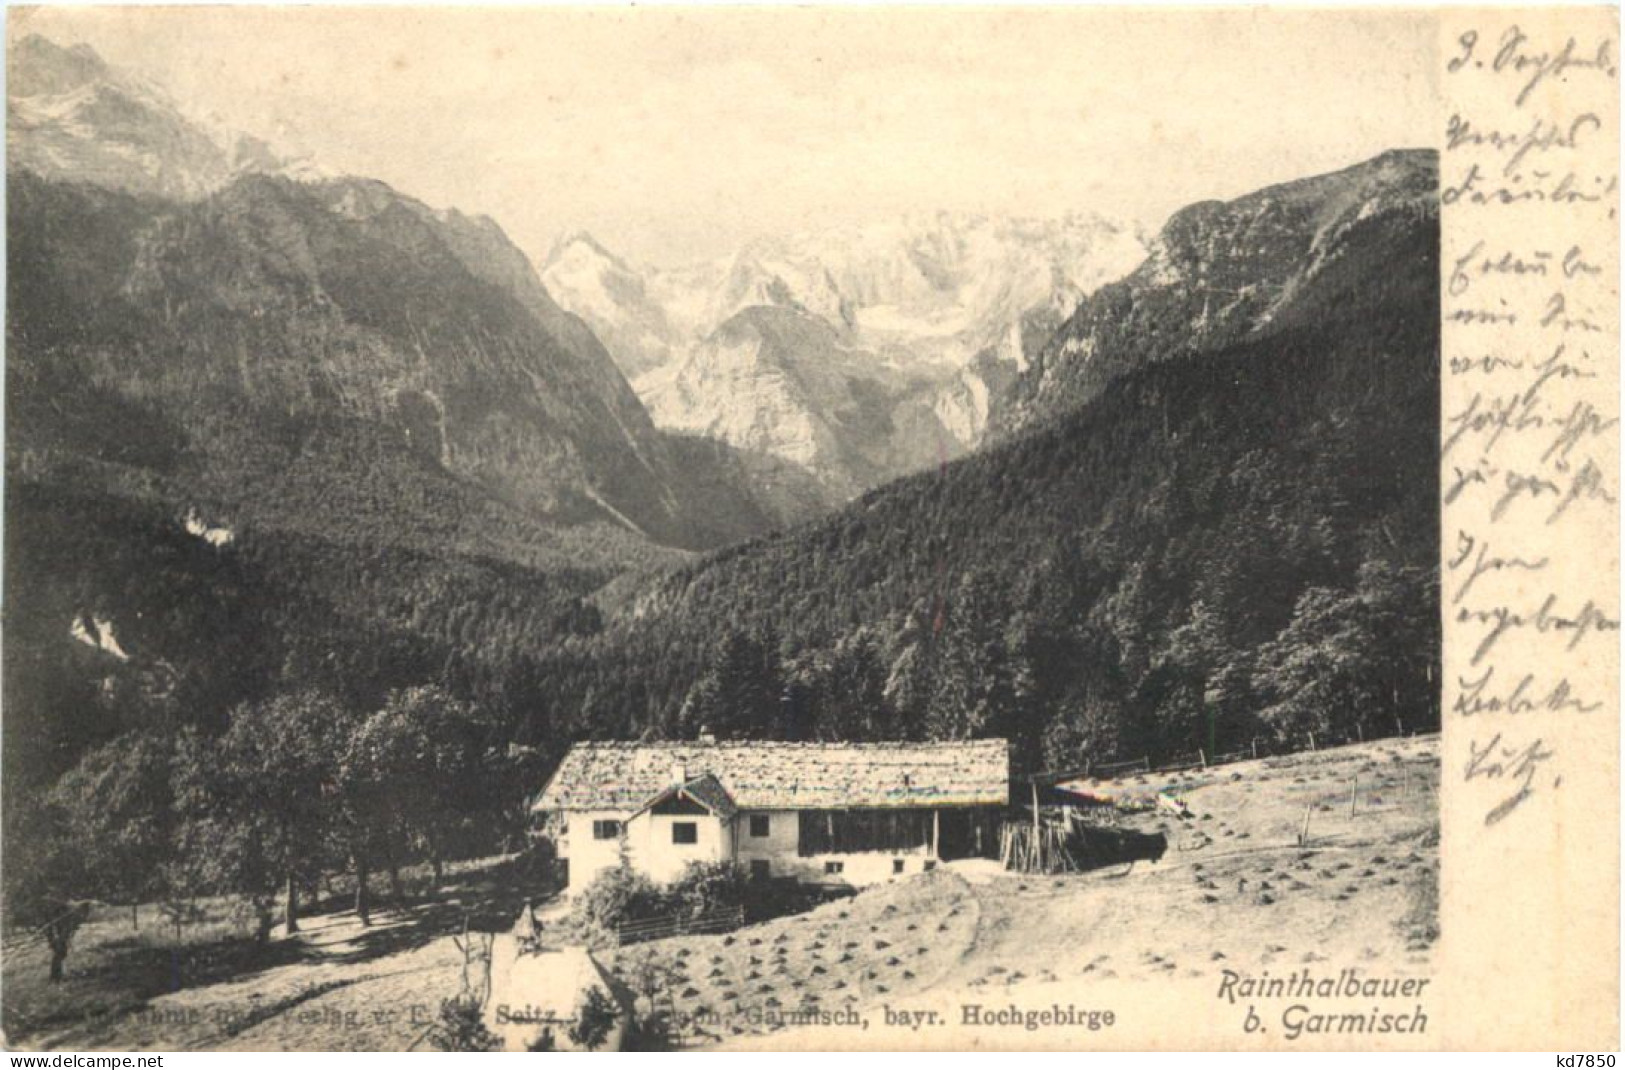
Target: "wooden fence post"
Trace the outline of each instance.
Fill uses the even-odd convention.
[[[1307,845],[1312,806],[1306,804],[1305,808],[1302,826],[1300,831],[1299,842],[1300,847]]]
[[[1358,775],[1357,773],[1352,777],[1350,812],[1351,819],[1356,816],[1357,808],[1358,782]]]
[[[1043,853],[1040,824],[1039,798],[1036,777],[1031,782],[1032,796],[1033,818],[1034,846],[1037,853],[1037,872],[1043,873]]]

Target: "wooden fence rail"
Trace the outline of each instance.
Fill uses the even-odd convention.
[[[729,932],[742,927],[745,920],[744,906],[740,906],[708,912],[704,914],[632,921],[617,925],[615,932],[618,943],[622,945],[683,935]]]
[[[1133,772],[1150,772],[1149,757],[1144,757],[1140,759],[1090,766],[1089,775],[1096,778],[1109,778],[1122,773]]]
[[[1174,755],[1161,765],[1153,766],[1149,755],[1136,759],[1106,763],[1088,763],[1081,769],[1060,774],[1037,774],[1038,779],[1059,779],[1063,776],[1073,779],[1111,779],[1127,774],[1151,775],[1224,765],[1247,760],[1287,756],[1303,752],[1367,742],[1362,729],[1347,735],[1307,735],[1303,738],[1283,741],[1267,740],[1262,737],[1251,739],[1247,748],[1224,754],[1210,754],[1203,750],[1187,755]],[[1408,731],[1401,734],[1371,735],[1370,742],[1415,738],[1438,734],[1436,729],[1429,732]]]

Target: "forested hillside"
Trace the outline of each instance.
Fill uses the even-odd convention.
[[[320,413],[272,420],[203,383],[186,421],[164,407],[161,385],[178,373],[154,351],[145,361],[157,386],[127,390],[109,363],[119,344],[155,349],[134,320],[51,299],[42,272],[13,273],[13,299],[33,310],[14,322],[10,396],[8,760],[25,780],[59,771],[87,744],[146,722],[154,705],[186,723],[216,724],[228,705],[293,687],[322,686],[365,706],[397,687],[437,681],[491,706],[506,736],[556,751],[571,737],[690,732],[704,721],[723,731],[838,736],[1005,734],[1020,739],[1030,760],[1069,760],[1082,750],[1188,749],[1208,736],[1297,731],[1310,723],[1429,721],[1433,711],[1436,410],[1436,216],[1377,211],[1342,231],[1269,331],[1178,361],[1155,361],[1114,381],[1083,407],[997,449],[876,490],[829,519],[731,547],[652,582],[642,578],[670,559],[610,524],[557,528],[509,507],[478,485],[450,479],[403,427]],[[20,182],[13,203],[14,264],[28,264],[42,220],[61,248],[82,212],[18,214],[40,199],[88,196]],[[68,635],[81,617],[114,629],[121,657]],[[697,443],[676,455],[714,465],[724,460]],[[223,545],[186,529],[189,523],[229,533]],[[1356,692],[1327,673],[1362,672]]]
[[[1181,752],[1263,736],[1423,727],[1437,723],[1437,215],[1413,205],[1350,222],[1320,251],[1316,268],[1264,331],[1211,347],[1189,346],[1187,359],[1154,361],[1113,379],[1084,406],[998,448],[879,489],[825,521],[732,548],[681,569],[627,606],[601,638],[547,659],[559,704],[593,734],[687,733],[703,722],[723,732],[885,736],[1007,735],[1019,741],[1024,762],[1076,763],[1087,754]]]
[[[1433,151],[1395,150],[1345,169],[1269,187],[1228,202],[1200,202],[1175,212],[1158,234],[1145,261],[1126,277],[1098,289],[1079,305],[1038,351],[1013,388],[999,416],[999,430],[1006,432],[1036,426],[1091,399],[1117,376],[1151,362],[1184,359],[1276,330],[1282,320],[1301,320],[1306,313],[1295,306],[1307,298],[1313,316],[1314,302],[1326,292],[1319,275],[1338,257],[1345,235],[1375,219],[1398,231],[1423,225],[1436,208],[1439,165]]]
[[[627,383],[585,326],[553,304],[524,259],[493,224],[430,210],[378,183],[348,179],[312,183],[251,175],[196,203],[174,202],[37,179],[19,171],[10,196],[10,377],[25,405],[91,388],[146,417],[140,438],[175,444],[193,491],[253,503],[269,497],[260,483],[281,478],[326,428],[341,424],[370,438],[342,447],[367,453],[403,447],[426,464],[522,514],[554,524],[613,523],[668,545],[696,548],[725,543],[769,524],[744,495],[709,513],[688,493],[691,470],[678,467]],[[70,429],[99,413],[26,406],[13,443],[74,448]],[[363,473],[354,477],[360,498],[388,492]],[[331,452],[306,468],[340,468],[344,457]]]

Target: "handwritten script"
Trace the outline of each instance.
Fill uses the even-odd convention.
[[[1444,50],[1445,121],[1440,168],[1442,290],[1444,335],[1442,432],[1443,594],[1447,644],[1444,716],[1466,748],[1449,750],[1453,774],[1486,830],[1515,826],[1563,789],[1566,774],[1599,757],[1570,742],[1584,736],[1584,724],[1613,710],[1612,655],[1619,626],[1615,529],[1618,493],[1617,331],[1617,125],[1618,43],[1610,20],[1520,22],[1518,12],[1464,18]]]

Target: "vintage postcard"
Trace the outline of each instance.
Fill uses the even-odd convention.
[[[6,21],[2,1029],[9,1050],[83,1052],[879,1049],[1602,1051],[1619,1048],[1618,15],[1616,8],[710,7],[12,7]]]

